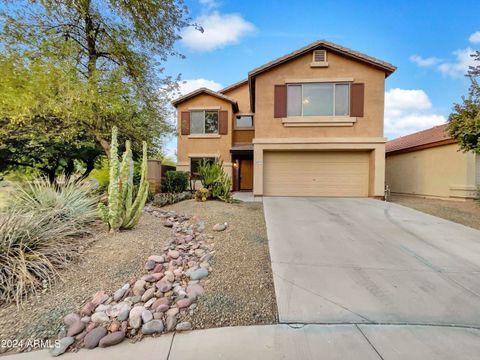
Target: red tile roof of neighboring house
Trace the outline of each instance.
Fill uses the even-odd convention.
[[[456,142],[448,134],[446,130],[447,124],[443,124],[435,127],[404,136],[391,140],[386,143],[386,153],[398,152],[420,147],[431,147],[429,145],[440,145],[447,144]]]

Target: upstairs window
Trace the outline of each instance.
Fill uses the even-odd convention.
[[[190,134],[219,134],[219,114],[218,110],[196,110],[190,112]]]
[[[349,116],[349,99],[350,87],[348,83],[306,83],[304,84],[292,84],[287,86],[287,114],[289,117],[296,116]]]
[[[250,116],[240,115],[235,117],[235,128],[239,129],[244,128],[253,128],[253,116]]]

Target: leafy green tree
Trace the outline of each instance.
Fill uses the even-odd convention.
[[[85,134],[87,140],[91,138],[109,156],[109,136],[112,126],[118,126],[121,137],[132,139],[134,153],[141,153],[141,140],[146,140],[155,153],[161,146],[160,138],[174,130],[167,120],[170,115],[167,104],[170,92],[176,85],[175,79],[165,75],[161,64],[170,56],[180,55],[172,48],[182,28],[189,25],[186,8],[181,0],[20,0],[14,2],[3,0],[0,15],[0,48],[10,61],[23,63],[29,69],[38,62],[43,66],[50,65],[68,81],[59,84],[59,92],[40,98],[33,91],[12,100],[13,105],[5,107],[0,114],[0,119],[6,119],[12,126],[44,115],[58,119],[64,128]],[[39,71],[38,77],[46,76],[41,85],[47,86],[48,80],[54,80],[48,71],[42,76]],[[33,97],[35,102],[26,102]],[[11,81],[22,81],[18,77]],[[27,87],[37,85],[29,83]]]
[[[448,121],[448,129],[450,136],[457,140],[460,147],[463,151],[472,151],[480,155],[480,86],[477,79],[480,77],[480,64],[475,66],[470,67],[468,74],[471,81],[468,97],[462,97],[462,103],[458,103],[454,104],[453,112],[450,115]],[[476,51],[473,55],[476,61],[480,61],[480,51]]]

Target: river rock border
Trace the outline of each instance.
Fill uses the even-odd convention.
[[[197,298],[203,295],[207,276],[212,270],[209,262],[213,255],[212,244],[207,244],[207,238],[214,238],[205,234],[205,223],[195,216],[191,217],[152,207],[146,207],[145,211],[161,219],[164,226],[172,228],[172,238],[162,252],[149,256],[144,265],[147,274],[133,279],[111,294],[100,290],[86,303],[82,306],[79,312],[67,314],[63,320],[67,331],[50,353],[54,356],[61,355],[70,348],[84,348],[107,347],[121,343],[124,339],[147,335],[159,335],[166,332],[191,330],[191,322],[181,321],[182,317],[188,313],[193,314]]]

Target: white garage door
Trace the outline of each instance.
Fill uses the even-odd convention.
[[[269,196],[320,196],[343,197],[368,197],[369,173],[369,152],[345,151],[288,151],[274,152],[264,152],[264,195]]]

